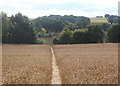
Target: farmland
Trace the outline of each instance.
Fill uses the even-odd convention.
[[[113,84],[118,83],[117,78],[118,74],[117,67],[118,63],[117,44],[82,44],[78,45],[55,45],[54,48],[55,53],[57,62],[59,67],[62,79],[62,82],[65,84]]]
[[[108,43],[104,44],[85,44],[65,45],[53,45],[53,48],[57,65],[59,69],[61,80],[62,78],[62,84],[116,84],[118,83],[117,79],[118,73],[117,67],[118,69],[118,45],[114,43]],[[51,83],[52,75],[52,58],[50,48],[50,46],[46,45],[13,45],[3,44],[3,66],[2,64],[3,70],[3,83],[6,84],[49,84]]]
[[[90,22],[93,23],[108,23],[107,19],[105,18],[90,18]]]
[[[51,80],[51,75],[52,71],[51,66],[52,66],[51,59],[51,55],[50,51],[49,46],[45,45],[3,45],[3,83],[6,84],[50,84]]]

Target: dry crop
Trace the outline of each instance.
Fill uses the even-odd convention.
[[[54,48],[55,53],[58,66],[59,66],[60,72],[62,79],[63,84],[117,84],[118,82],[118,44],[111,44],[107,43],[109,44],[87,44],[69,45],[55,45]]]
[[[3,79],[3,83],[6,84],[50,84],[51,80],[51,78],[52,70],[51,65],[52,67],[51,62],[52,64],[51,59],[51,54],[49,46],[45,45],[3,45],[3,71],[2,69],[3,76],[2,74]]]

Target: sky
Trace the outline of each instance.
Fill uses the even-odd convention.
[[[0,11],[2,11],[8,14],[9,16],[14,15],[19,12],[23,14],[24,15],[28,16],[30,18],[36,18],[40,16],[58,15],[67,15],[84,16],[89,17],[104,16],[105,14],[118,15],[118,4],[119,0],[0,0]]]

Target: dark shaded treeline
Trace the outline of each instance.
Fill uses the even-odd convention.
[[[38,17],[37,19],[33,20],[34,25],[35,29],[37,32],[35,33],[40,32],[41,28],[45,28],[49,34],[50,33],[53,32],[54,33],[58,33],[62,31],[64,27],[66,27],[70,28],[70,30],[78,29],[82,28],[86,26],[90,23],[90,19],[86,17],[82,16],[78,16],[68,15],[70,16],[66,15],[62,16],[58,15],[52,15],[48,16]]]
[[[1,11],[2,19],[2,42],[5,43],[10,43],[25,44],[29,44],[38,43],[38,40],[42,35],[47,36],[54,36],[54,34],[58,33],[60,35],[56,35],[56,37],[54,37],[54,39],[53,43],[56,44],[60,44],[77,43],[91,43],[106,42],[119,42],[118,35],[120,33],[119,28],[120,30],[119,24],[107,24],[107,23],[100,25],[91,25],[90,23],[90,19],[86,17],[82,16],[65,15],[65,16],[56,15],[52,15],[48,16],[38,17],[37,19],[33,20],[27,19],[29,18],[25,16],[20,13],[19,13],[14,16],[8,17],[6,13],[2,12]]]
[[[89,25],[85,28],[79,29],[75,29],[77,30],[72,31],[67,28],[64,28],[62,32],[61,32],[59,36],[55,37],[53,41],[54,44],[79,44],[83,43],[81,44],[90,43],[101,43],[105,42],[103,43],[108,42],[116,43],[120,42],[120,24],[115,23],[117,24],[112,24],[109,28],[107,32],[106,32],[102,29],[101,25],[96,24],[90,25]]]

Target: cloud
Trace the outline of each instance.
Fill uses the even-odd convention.
[[[47,15],[53,14],[60,15],[70,15],[85,16],[91,17],[99,15],[104,15],[105,13],[116,14],[117,16],[118,12],[118,0],[99,0],[101,1],[95,0],[0,0],[1,1],[0,6],[0,11],[8,12],[6,13],[9,15],[14,14],[19,12],[23,13],[23,14],[33,18],[35,17]]]

